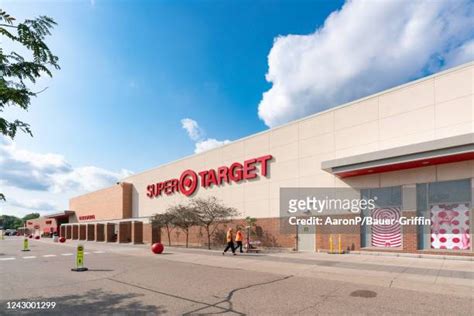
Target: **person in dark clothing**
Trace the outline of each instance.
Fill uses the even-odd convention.
[[[237,230],[235,240],[237,244],[236,250],[240,248],[240,253],[243,253],[243,234],[240,228],[237,228]]]
[[[227,245],[222,254],[225,255],[225,253],[227,252],[230,248],[234,256],[235,255],[236,255],[234,246],[233,237],[233,232],[232,228],[229,228],[227,232],[226,237]]]

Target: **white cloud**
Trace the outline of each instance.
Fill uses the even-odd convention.
[[[18,201],[14,199],[8,197],[8,201],[11,206],[14,206],[19,208],[26,209],[32,211],[51,211],[58,210],[58,207],[56,203],[54,203],[38,199],[33,199],[26,201]]]
[[[195,142],[195,148],[194,153],[200,153],[230,143],[230,140],[222,140],[222,141],[212,138],[205,138],[205,133],[204,131],[195,120],[189,118],[185,118],[181,120],[182,128],[185,129],[190,139]]]
[[[203,131],[195,120],[189,118],[185,118],[181,120],[181,122],[182,128],[186,130],[187,133],[191,140],[196,141],[204,137],[204,133]]]
[[[15,143],[4,137],[0,137],[0,192],[6,193],[7,201],[1,208],[8,212],[13,209],[21,213],[26,213],[30,210],[41,211],[47,211],[55,209],[66,209],[68,198],[87,192],[94,191],[112,185],[121,179],[129,176],[133,172],[123,169],[117,172],[93,166],[73,167],[63,155],[48,153],[37,153],[18,148]]]
[[[229,143],[231,142],[230,140],[226,140],[220,141],[212,138],[208,138],[208,139],[201,141],[197,142],[195,145],[195,153],[199,153],[212,149],[216,148]]]
[[[474,59],[473,43],[474,33],[474,4],[470,1],[406,1],[390,0],[382,1],[359,0],[347,2],[339,11],[333,12],[326,20],[323,26],[310,35],[289,35],[276,38],[268,57],[269,68],[266,78],[272,85],[271,89],[264,93],[258,109],[259,117],[270,127],[278,125],[385,89],[424,75]]]

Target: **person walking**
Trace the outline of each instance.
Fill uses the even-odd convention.
[[[235,240],[237,244],[236,250],[240,248],[240,253],[243,253],[243,234],[240,228],[237,228],[237,230]]]
[[[226,237],[227,245],[222,254],[223,256],[227,252],[230,248],[234,256],[235,255],[236,255],[234,246],[233,237],[233,230],[234,229],[230,228],[227,230]]]

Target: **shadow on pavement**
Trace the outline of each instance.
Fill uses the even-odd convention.
[[[72,315],[128,315],[132,314],[143,315],[157,315],[166,313],[167,311],[163,306],[147,305],[140,302],[137,298],[144,296],[143,294],[129,293],[119,293],[106,292],[100,289],[95,289],[79,294],[50,297],[34,297],[26,299],[20,301],[37,302],[56,302],[56,306],[54,309],[6,310],[6,306],[7,301],[3,300],[0,301],[0,315],[8,314],[15,315],[21,314],[50,315],[64,315],[69,312]]]

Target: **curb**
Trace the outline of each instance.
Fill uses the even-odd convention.
[[[396,257],[416,258],[429,259],[449,260],[458,261],[467,261],[471,262],[474,261],[474,257],[470,256],[445,255],[425,254],[398,253],[392,252],[382,252],[360,251],[351,251],[350,254],[359,255],[379,256]]]

